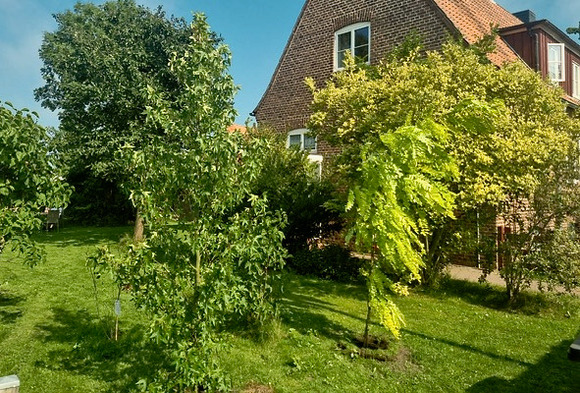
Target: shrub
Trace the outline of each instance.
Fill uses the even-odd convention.
[[[580,287],[580,243],[577,232],[572,228],[555,230],[551,237],[536,259],[536,278],[538,279],[541,289],[553,290],[559,286],[570,292],[576,288]]]
[[[308,160],[307,153],[294,149],[287,149],[283,137],[266,130],[259,130],[259,135],[270,140],[271,148],[264,159],[265,163],[263,169],[254,186],[254,192],[259,195],[266,195],[270,209],[274,211],[281,210],[285,212],[287,217],[287,225],[284,231],[285,238],[284,245],[291,253],[307,248],[310,240],[328,237],[333,232],[340,231],[342,224],[338,210],[330,206],[334,196],[334,186],[328,181],[319,179],[314,167]]]
[[[351,282],[360,280],[360,270],[363,264],[362,260],[351,256],[349,250],[337,245],[329,245],[321,249],[316,248],[311,250],[303,249],[296,252],[288,261],[288,266],[299,274],[313,276],[325,279],[343,282]]]

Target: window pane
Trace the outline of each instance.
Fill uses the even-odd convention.
[[[550,62],[549,65],[549,71],[548,69],[549,77],[553,80],[558,81],[563,79],[562,64],[557,62]]]
[[[558,70],[556,66],[556,63],[550,63],[548,67],[548,76],[549,76],[551,80],[557,80],[558,78]]]
[[[548,71],[549,75],[552,80],[560,81],[564,80],[564,62],[563,64],[564,56],[564,46],[560,44],[548,44]]]
[[[349,32],[341,34],[338,37],[338,51],[342,51],[346,50],[351,49],[351,34],[352,33]]]
[[[561,50],[562,47],[559,45],[550,45],[549,48],[549,61],[560,62],[561,62],[562,57]]]
[[[573,73],[572,78],[573,78],[572,82],[572,86],[573,92],[572,93],[573,97],[578,98],[580,97],[580,67],[577,63],[573,63]]]
[[[304,135],[304,150],[307,151],[315,150],[316,148],[316,139],[313,137],[308,135]]]
[[[344,67],[344,62],[346,55],[346,53],[350,50],[346,50],[344,51],[339,51],[337,55],[338,67]]]
[[[355,47],[363,46],[364,45],[368,45],[369,39],[369,27],[365,27],[360,29],[355,30]]]
[[[368,46],[363,46],[361,47],[355,48],[355,57],[358,61],[367,62],[368,62]]]
[[[297,135],[290,135],[289,138],[289,146],[292,147],[296,146],[296,147],[300,149],[302,147],[301,144],[301,137],[303,137],[299,134]]]

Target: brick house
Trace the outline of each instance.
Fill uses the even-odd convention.
[[[500,28],[496,52],[489,55],[490,61],[499,66],[507,62],[523,61],[545,77],[549,75],[563,87],[566,93],[565,99],[573,108],[580,103],[580,47],[570,37],[546,20],[537,20],[531,10],[512,14],[491,0],[306,0],[269,85],[253,114],[259,124],[269,126],[278,132],[288,134],[288,145],[297,145],[312,153],[312,158],[319,162],[333,153],[333,148],[323,141],[316,141],[308,136],[305,126],[310,115],[311,94],[304,83],[305,77],[311,77],[321,86],[335,71],[340,69],[345,50],[353,51],[355,56],[365,58],[369,64],[377,64],[382,57],[400,43],[413,31],[419,32],[427,50],[436,50],[451,37],[460,38],[471,45],[491,31],[491,25]]]
[[[495,52],[489,55],[490,61],[499,67],[508,62],[523,61],[532,69],[559,84],[565,91],[564,99],[571,109],[580,105],[580,47],[570,37],[546,20],[537,20],[532,11],[524,11],[512,14],[491,0],[306,0],[269,85],[253,114],[259,124],[268,126],[287,135],[287,145],[296,145],[309,152],[312,160],[321,163],[337,152],[323,140],[317,141],[309,135],[305,126],[310,116],[311,94],[304,82],[306,77],[312,77],[320,87],[336,71],[341,69],[344,52],[348,51],[372,64],[377,64],[383,56],[399,44],[413,31],[419,33],[427,50],[437,50],[450,38],[462,39],[470,45],[491,32],[492,26],[499,28]],[[500,243],[509,230],[501,216],[497,216],[494,225],[480,229]],[[455,262],[472,265],[480,259],[475,255],[462,255],[455,258]],[[501,257],[496,262],[501,266]]]

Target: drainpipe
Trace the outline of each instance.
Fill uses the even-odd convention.
[[[533,33],[535,48],[535,54],[534,52],[535,57],[534,62],[535,60],[535,69],[536,71],[540,71],[540,51],[539,36],[537,32]]]

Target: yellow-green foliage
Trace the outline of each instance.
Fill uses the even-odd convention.
[[[317,89],[313,80],[307,80],[314,97],[309,128],[318,136],[341,148],[342,153],[336,161],[336,168],[349,192],[348,208],[353,212],[350,234],[362,250],[377,250],[377,263],[372,263],[367,275],[371,303],[377,307],[385,325],[395,332],[399,318],[389,303],[379,299],[386,299],[383,288],[390,288],[393,280],[400,278],[417,278],[424,257],[429,267],[439,269],[443,247],[458,230],[452,226],[453,212],[489,206],[497,210],[507,198],[516,196],[531,199],[550,173],[570,173],[572,157],[577,157],[578,126],[576,120],[567,115],[561,99],[563,92],[549,84],[523,64],[517,63],[498,68],[484,59],[479,51],[451,42],[438,51],[420,55],[418,49],[411,50],[402,57],[390,56],[376,67],[356,66],[352,60],[343,72],[336,73],[323,89]],[[377,270],[384,272],[384,278],[372,278]],[[383,287],[374,290],[380,281]]]
[[[575,119],[568,117],[561,99],[563,92],[548,83],[522,63],[509,64],[499,69],[491,64],[483,64],[477,53],[456,43],[447,43],[440,52],[429,52],[421,58],[416,51],[404,59],[387,59],[376,67],[358,68],[352,66],[334,76],[323,89],[314,89],[313,81],[308,82],[314,90],[313,112],[309,126],[318,135],[343,149],[339,168],[348,175],[360,163],[360,149],[366,143],[377,143],[381,135],[409,124],[417,124],[428,119],[448,127],[451,133],[446,148],[455,159],[460,169],[460,176],[454,186],[460,197],[459,203],[471,206],[486,202],[497,204],[515,189],[533,190],[549,168],[565,160],[573,153],[580,130]]]
[[[354,237],[358,248],[363,252],[373,250],[366,272],[369,304],[378,315],[381,323],[397,337],[403,322],[402,316],[388,295],[394,292],[401,294],[406,292],[403,286],[395,284],[399,278],[407,282],[420,279],[423,247],[420,241],[421,229],[419,222],[429,217],[442,216],[453,217],[454,196],[443,183],[456,175],[456,168],[450,157],[440,146],[446,135],[445,130],[433,122],[426,121],[419,126],[403,126],[391,132],[380,134],[380,145],[365,144],[361,152],[360,163],[348,197],[347,209],[355,212],[347,238]]]

